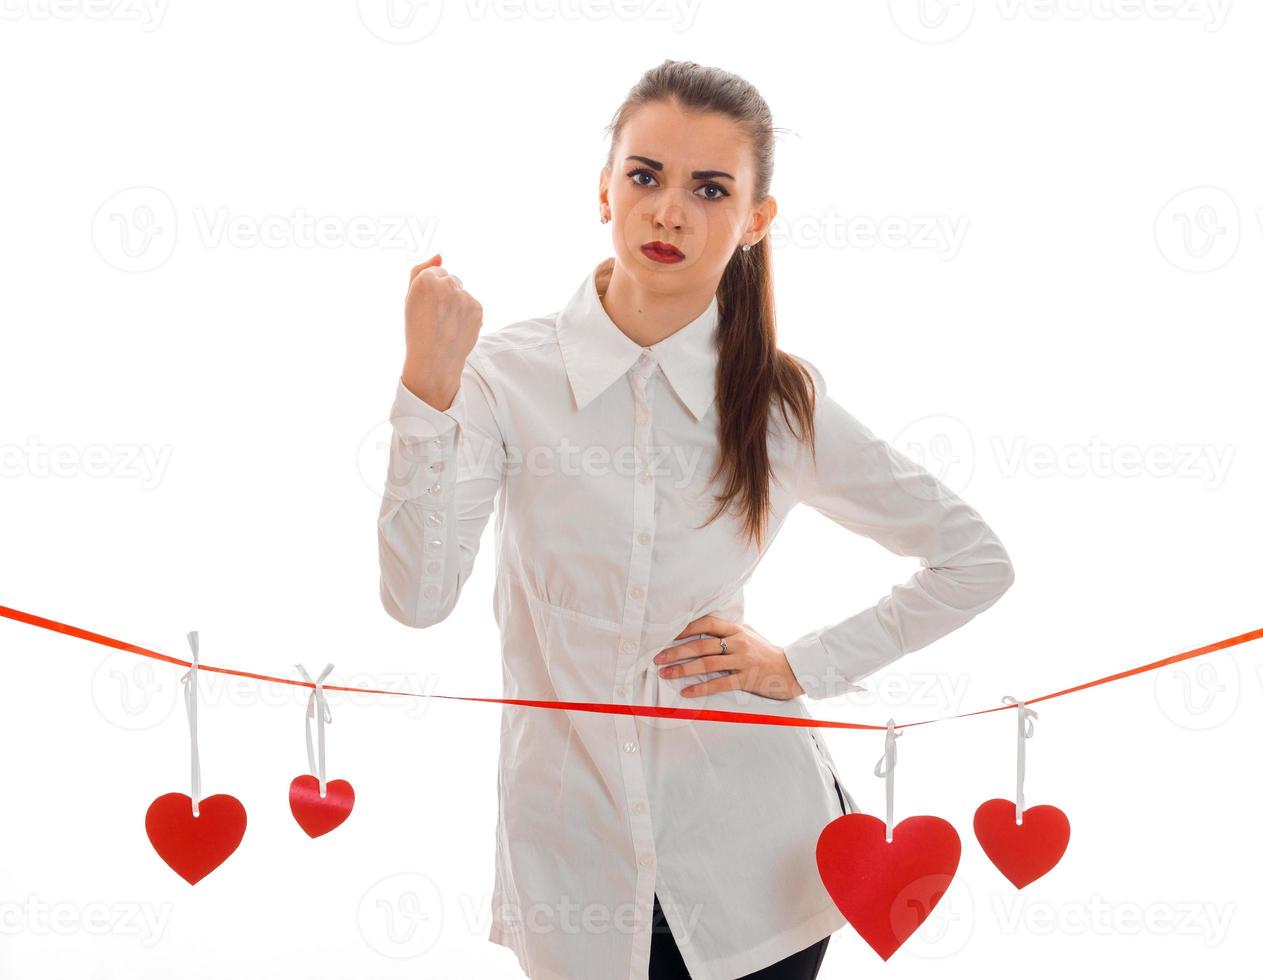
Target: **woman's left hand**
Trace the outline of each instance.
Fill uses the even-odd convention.
[[[680,692],[685,696],[694,697],[720,691],[745,690],[770,698],[786,700],[805,693],[793,673],[783,649],[770,642],[748,625],[735,623],[709,615],[690,622],[675,638],[701,633],[715,634],[665,649],[654,657],[661,677],[680,677],[724,670],[732,673],[685,687]],[[698,658],[682,665],[673,662],[690,657]],[[722,653],[720,637],[727,651]]]

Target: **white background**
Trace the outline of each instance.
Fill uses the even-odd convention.
[[[501,679],[491,604],[494,521],[458,610],[424,633],[399,626],[378,605],[375,527],[388,411],[403,353],[401,306],[408,267],[437,251],[486,308],[485,331],[557,309],[611,245],[596,199],[605,124],[641,72],[668,56],[719,65],[755,82],[782,128],[773,187],[781,209],[774,234],[779,343],[824,369],[831,393],[867,425],[928,465],[984,514],[1012,553],[1016,586],[976,622],[870,678],[877,697],[811,703],[817,716],[881,724],[940,717],[1034,697],[1263,626],[1259,589],[1258,271],[1263,252],[1259,5],[1206,0],[801,4],[471,0],[428,5],[282,4],[11,1],[0,24],[4,160],[0,316],[0,603],[187,658],[186,631],[201,630],[203,663],[286,676],[334,662],[333,683],[495,698]],[[418,697],[332,698],[328,774],[353,781],[358,805],[343,828],[311,841],[289,816],[286,787],[306,766],[298,689],[201,674],[203,793],[232,792],[247,806],[250,827],[236,854],[191,888],[149,848],[142,817],[154,796],[189,789],[189,745],[177,669],[0,618],[0,976],[22,978],[518,978],[513,954],[489,942],[498,716],[502,706]],[[1013,712],[907,729],[899,741],[895,816],[929,813],[951,820],[964,842],[959,874],[929,923],[885,964],[849,928],[834,933],[821,977],[1064,976],[1069,969],[1174,976],[1200,969],[1241,977],[1263,952],[1256,801],[1263,644],[1256,642],[1041,704],[1028,754],[1027,803],[1062,806],[1074,828],[1062,865],[1019,893],[987,862],[970,830],[975,807],[1014,790]],[[805,508],[795,512],[747,590],[747,622],[778,643],[867,606],[917,568]],[[862,809],[883,815],[879,732],[827,731],[828,743]]]

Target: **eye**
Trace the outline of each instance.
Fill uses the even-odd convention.
[[[655,186],[657,182],[656,175],[648,169],[643,167],[634,169],[627,174],[634,184],[643,187]],[[719,184],[712,182],[708,182],[697,189],[704,200],[715,201],[730,196],[728,191]],[[637,178],[646,177],[646,182]],[[714,194],[706,193],[710,191],[719,192]]]

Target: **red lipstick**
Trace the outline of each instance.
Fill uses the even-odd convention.
[[[640,251],[652,260],[668,264],[680,262],[684,259],[684,253],[673,245],[659,241],[653,241],[642,246]]]

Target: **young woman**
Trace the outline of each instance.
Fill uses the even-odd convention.
[[[379,520],[381,599],[390,616],[412,627],[427,628],[449,616],[470,573],[489,514],[496,509],[495,617],[501,633],[504,697],[731,710],[806,718],[805,701],[857,689],[855,682],[968,622],[995,602],[1014,580],[1006,550],[979,514],[932,475],[868,430],[829,395],[815,365],[777,349],[768,232],[777,205],[770,195],[773,131],[767,105],[751,85],[733,74],[687,62],[668,61],[645,74],[616,113],[599,188],[600,219],[611,224],[614,255],[596,264],[561,310],[480,335],[482,309],[436,256],[413,269],[405,303],[407,353],[392,412],[391,464]],[[831,933],[846,924],[818,877],[814,844],[826,823],[855,808],[816,729],[508,706],[502,712],[492,940],[513,950],[525,974],[538,980],[815,978]],[[743,587],[795,504],[802,503],[900,555],[919,556],[922,568],[873,606],[779,646],[743,622]],[[824,555],[802,574],[828,574]]]

